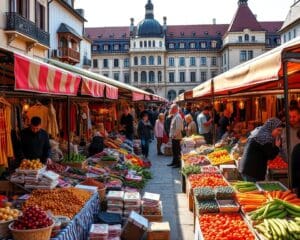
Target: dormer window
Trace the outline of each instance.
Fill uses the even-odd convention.
[[[252,42],[255,42],[256,40],[255,36],[252,36],[251,39]]]
[[[242,36],[240,36],[239,35],[238,40],[240,43],[244,41],[243,40]]]
[[[184,32],[180,32],[180,35],[183,36],[184,36]]]
[[[124,50],[128,50],[129,49],[129,45],[127,44],[124,45]]]
[[[114,50],[117,51],[119,50],[119,44],[115,44],[114,46]]]
[[[216,48],[217,46],[217,41],[213,40],[211,43],[211,48]]]
[[[245,42],[249,42],[249,35],[247,34],[245,34],[244,39],[245,37]]]
[[[184,47],[185,49],[185,43],[180,43],[179,48],[183,49]]]
[[[108,51],[109,49],[109,45],[107,44],[106,43],[103,47],[104,52],[105,51]]]
[[[98,50],[98,46],[97,45],[93,45],[92,49],[93,51],[97,51]]]
[[[201,44],[200,42],[201,48],[206,48],[206,42],[201,42]]]
[[[175,46],[174,43],[169,43],[169,47],[170,49],[174,49]]]
[[[190,48],[193,49],[195,48],[196,44],[193,42],[190,43]]]

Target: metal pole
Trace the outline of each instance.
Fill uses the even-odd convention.
[[[211,97],[212,104],[211,102],[212,106],[212,121],[213,119],[212,124],[213,122],[212,127],[212,133],[213,141],[213,145],[215,145],[216,139],[215,124],[215,115],[214,110],[215,112],[214,105],[215,98],[214,85],[214,79],[212,79],[211,82],[211,89],[212,99]]]
[[[291,190],[292,186],[292,174],[293,174],[292,170],[292,166],[290,150],[290,128],[289,109],[289,102],[288,83],[288,77],[287,70],[288,66],[288,61],[284,61],[283,63],[283,67],[284,85],[284,106],[285,110],[286,128],[286,147],[287,151],[286,153],[288,164],[288,186]]]
[[[67,122],[67,136],[68,136],[67,138],[68,142],[67,147],[68,145],[67,155],[68,153],[68,162],[70,159],[70,135],[71,131],[70,124],[70,105],[71,105],[70,101],[70,97],[68,95],[67,97],[67,114],[66,118]]]

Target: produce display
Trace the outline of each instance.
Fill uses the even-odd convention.
[[[43,165],[40,161],[39,159],[33,160],[29,160],[25,159],[27,160],[23,160],[20,165],[19,169],[22,170],[38,170],[42,168],[43,166]]]
[[[262,190],[265,191],[274,191],[283,190],[283,191],[287,189],[280,183],[278,182],[257,182],[258,187]]]
[[[267,239],[300,239],[300,217],[295,220],[289,219],[290,220],[285,219],[273,218],[271,219],[266,219],[261,223],[253,227],[258,230],[258,232],[261,234]]]
[[[271,169],[286,169],[288,168],[288,164],[279,156],[277,156],[274,160],[268,161],[268,168]]]
[[[224,186],[228,186],[227,182],[224,179],[221,174],[206,173],[203,173],[199,174],[193,174],[188,177],[190,178],[188,178],[192,188],[201,187],[211,187]]]
[[[193,191],[194,195],[199,201],[204,200],[214,200],[215,198],[215,192],[213,188],[211,187],[201,187],[199,188],[195,188]]]
[[[23,230],[38,229],[47,227],[52,225],[53,224],[53,220],[49,217],[45,211],[40,208],[36,206],[31,206],[29,207],[24,209],[23,213],[24,214],[17,219],[13,224],[12,228],[15,229],[19,230]]]
[[[132,154],[128,154],[126,155],[125,156],[125,161],[128,162],[133,165],[141,167],[147,168],[151,167],[151,163],[150,162],[146,162],[144,161],[140,158],[139,157]]]
[[[203,214],[199,217],[199,221],[202,233],[205,240],[255,240],[255,237],[246,224],[240,215],[236,213],[225,213],[223,214]]]
[[[24,204],[24,208],[32,206],[38,206],[45,211],[50,210],[53,215],[57,215],[66,216],[72,219],[77,213],[81,210],[84,205],[91,197],[91,193],[77,188],[58,188],[53,190],[37,190],[33,191],[28,200]]]
[[[80,183],[81,185],[92,186],[98,187],[98,189],[103,189],[105,186],[105,184],[96,180],[92,178],[87,178],[86,180]]]
[[[188,155],[185,157],[183,157],[183,161],[184,160],[186,165],[198,165],[202,166],[209,165],[210,163],[206,156],[202,155],[194,154],[196,155]]]
[[[255,183],[251,182],[243,181],[237,181],[239,182],[232,183],[233,187],[239,192],[243,193],[246,192],[250,192],[258,190],[258,189]]]
[[[201,172],[204,173],[218,173],[220,172],[218,168],[219,167],[209,165],[207,166],[201,166]]]
[[[250,218],[253,220],[260,220],[272,218],[278,218],[282,219],[288,217],[286,216],[293,217],[300,217],[300,207],[296,205],[284,201],[282,200],[276,199],[270,202],[269,202],[262,207],[254,211],[249,213]]]
[[[67,166],[62,165],[53,161],[50,162],[52,163],[48,163],[47,166],[47,170],[52,171],[59,174],[65,172],[67,168]]]
[[[263,205],[268,201],[268,199],[264,194],[260,193],[237,193],[236,195],[236,199],[237,201],[240,205],[243,211],[247,213],[255,210],[259,208]]]
[[[217,200],[218,205],[220,212],[238,212],[240,208],[238,204],[233,200]]]
[[[62,161],[64,163],[81,163],[86,160],[85,156],[81,155],[82,154],[71,153],[70,154],[69,159],[68,156],[65,156]]]
[[[201,167],[197,165],[187,165],[189,166],[185,166],[182,170],[182,174],[187,177],[192,174],[196,174],[201,173]]]
[[[204,201],[197,201],[196,204],[196,208],[199,213],[199,214],[208,213],[217,213],[219,212],[219,208],[216,200],[206,200]]]
[[[8,206],[6,207],[0,208],[0,223],[2,222],[11,221],[15,219],[17,219],[20,214],[20,211],[16,209],[13,209]]]
[[[235,193],[234,189],[230,186],[220,186],[222,187],[217,187],[215,188],[216,198],[221,200],[232,199],[234,198],[235,194]]]
[[[296,205],[299,205],[300,207],[300,200],[297,196],[297,195],[293,193],[289,190],[285,191],[275,191],[267,192],[266,194],[270,201],[271,200],[276,199],[280,199]]]
[[[218,150],[216,151],[209,154],[208,153],[208,157],[212,165],[218,165],[228,163],[228,162],[232,162],[232,160],[228,152],[226,151],[228,150]]]

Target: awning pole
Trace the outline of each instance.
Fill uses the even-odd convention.
[[[70,98],[71,97],[67,96],[67,117],[66,115],[67,121],[67,134],[68,138],[67,136],[68,144],[67,143],[68,147],[68,151],[67,149],[68,157],[68,162],[70,159],[70,138],[71,140],[70,135],[70,129],[71,131],[70,124]]]
[[[290,150],[290,128],[289,109],[289,102],[288,83],[288,75],[287,73],[288,61],[285,60],[283,63],[283,67],[284,85],[284,106],[285,110],[286,128],[286,153],[288,164],[288,186],[291,190],[292,186],[292,166]]]
[[[215,122],[215,114],[214,103],[215,99],[214,86],[214,79],[212,79],[211,82],[211,89],[212,99],[211,97],[212,104],[211,102],[212,106],[212,121],[213,119],[212,124],[213,122],[212,127],[212,134],[213,140],[213,144],[214,146],[216,141]]]

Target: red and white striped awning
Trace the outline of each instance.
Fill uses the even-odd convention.
[[[27,91],[32,92],[52,94],[59,95],[69,95],[73,96],[77,95],[81,77],[70,72],[60,69],[56,67],[39,61],[25,56],[14,53],[14,63],[15,85],[15,90]]]
[[[104,97],[105,84],[101,82],[88,78],[84,78],[86,77],[82,78],[82,82],[81,93],[82,95],[86,95],[96,97]]]
[[[144,96],[145,97],[143,93],[135,92],[133,92],[132,95],[132,100],[135,101],[140,101],[144,100]]]
[[[114,100],[118,99],[118,88],[110,85],[106,84],[106,91],[105,89],[106,94],[106,98]]]

